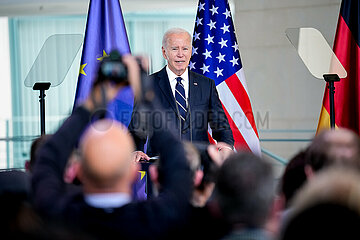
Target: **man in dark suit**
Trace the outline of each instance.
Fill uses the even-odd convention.
[[[34,169],[32,181],[34,202],[37,209],[42,215],[53,220],[61,220],[70,226],[82,230],[96,239],[170,239],[169,233],[180,226],[186,217],[191,190],[191,177],[190,170],[185,160],[185,153],[180,141],[167,132],[160,129],[153,130],[154,143],[161,155],[160,161],[163,171],[161,175],[164,182],[163,192],[158,197],[148,201],[131,201],[132,183],[136,180],[137,168],[133,158],[134,144],[125,127],[109,120],[99,120],[89,126],[89,121],[96,118],[97,106],[104,106],[108,102],[101,102],[112,99],[120,86],[106,80],[94,86],[89,98],[82,105],[77,107],[56,133],[41,147]],[[79,177],[82,183],[82,189],[68,189],[63,179],[63,175],[68,159],[78,142],[81,156],[79,172]],[[131,85],[139,81],[136,69],[137,65],[135,59],[128,57],[123,57],[123,61],[127,66]],[[131,81],[136,77],[138,81]]]
[[[213,80],[194,72],[189,71],[188,67],[192,53],[191,36],[187,31],[179,28],[174,28],[167,31],[164,35],[162,45],[162,53],[168,64],[161,70],[151,75],[153,82],[152,90],[156,99],[165,112],[167,121],[172,123],[174,133],[179,139],[184,140],[200,142],[209,142],[208,135],[208,125],[210,125],[212,132],[212,136],[216,141],[225,143],[227,146],[223,151],[231,151],[234,143],[232,132],[222,106]],[[139,111],[136,101],[129,129],[135,140],[138,151],[138,159],[149,159],[149,156],[158,154],[153,149],[151,137],[143,134],[139,134],[139,129],[141,125],[138,119]],[[147,147],[147,155],[143,153],[145,143],[148,136],[149,140]]]

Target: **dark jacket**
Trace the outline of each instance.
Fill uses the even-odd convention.
[[[164,188],[162,193],[158,197],[148,201],[140,202],[132,202],[121,207],[112,209],[93,208],[84,201],[83,191],[69,191],[63,180],[63,173],[67,160],[89,122],[91,115],[85,108],[79,106],[60,128],[46,143],[39,151],[39,157],[34,168],[32,183],[35,205],[42,215],[50,219],[60,219],[70,226],[80,229],[100,239],[107,239],[116,237],[116,239],[167,239],[167,233],[181,224],[186,216],[191,189],[191,180],[190,171],[186,163],[183,147],[180,142],[164,131],[155,131],[153,138],[161,153],[163,173]]]
[[[232,132],[227,118],[223,109],[213,80],[197,73],[189,71],[189,95],[188,99],[189,105],[184,126],[180,130],[180,120],[175,101],[170,85],[165,66],[162,70],[151,75],[153,83],[153,91],[157,101],[165,113],[165,119],[171,123],[166,126],[171,126],[171,130],[179,139],[197,142],[205,142],[209,143],[208,132],[208,124],[212,130],[212,135],[215,140],[227,143],[232,146],[234,143]],[[139,125],[138,113],[139,111],[137,103],[135,102],[131,121],[129,125],[129,130],[133,136],[138,150],[144,151],[144,145],[147,139],[147,136],[135,134]],[[150,136],[149,142],[147,146],[147,153],[151,156],[157,154],[153,149],[152,137]],[[153,127],[161,128],[165,126],[158,125]]]

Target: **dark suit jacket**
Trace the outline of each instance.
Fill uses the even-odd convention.
[[[192,141],[197,142],[209,142],[208,135],[208,123],[212,130],[212,135],[215,140],[225,142],[232,146],[234,143],[232,132],[218,96],[214,81],[202,75],[189,71],[189,94],[188,100],[189,106],[184,126],[180,130],[180,120],[175,101],[170,85],[165,66],[162,70],[151,75],[153,82],[153,91],[159,103],[159,108],[162,108],[165,113],[165,119],[171,123],[165,127],[171,126],[173,132],[180,139]],[[135,140],[138,150],[144,151],[144,145],[146,141],[146,137],[137,135],[136,132],[138,124],[137,104],[135,101],[132,119],[129,125],[129,130],[132,134]],[[147,152],[150,155],[155,155],[153,148],[152,142],[150,137]],[[157,128],[165,126],[153,126]]]
[[[158,197],[144,202],[132,202],[121,207],[108,209],[91,207],[84,200],[84,196],[81,190],[67,188],[63,180],[63,174],[67,160],[89,122],[91,115],[86,109],[79,106],[65,122],[61,128],[41,147],[34,169],[32,183],[35,207],[42,215],[51,219],[61,219],[69,225],[82,230],[100,239],[171,239],[166,234],[181,226],[187,216],[188,202],[190,197],[192,184],[190,170],[185,160],[184,150],[180,142],[164,131],[155,131],[154,138],[161,152],[162,178],[164,182],[162,191]]]

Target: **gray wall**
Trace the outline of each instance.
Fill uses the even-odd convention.
[[[254,112],[258,125],[259,134],[261,139],[278,138],[303,139],[310,138],[314,135],[314,131],[302,131],[306,130],[315,130],[320,112],[326,82],[314,78],[309,72],[286,37],[285,32],[286,28],[303,27],[313,27],[319,29],[332,48],[340,6],[340,0],[237,0],[235,4],[235,25],[245,74]],[[287,159],[309,143],[299,141],[291,142],[272,142],[262,141],[261,146]],[[259,120],[266,120],[267,116],[269,121],[263,123]],[[285,129],[293,130],[293,132],[282,131]]]

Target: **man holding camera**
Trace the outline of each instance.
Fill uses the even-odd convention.
[[[164,35],[162,45],[162,50],[163,56],[167,61],[167,66],[152,75],[153,83],[153,93],[159,104],[165,113],[166,121],[171,122],[172,129],[174,133],[179,139],[194,142],[205,142],[209,143],[208,132],[208,125],[210,125],[212,132],[212,137],[217,141],[223,143],[222,151],[231,151],[234,143],[233,135],[226,116],[223,109],[213,80],[199,74],[189,71],[188,68],[192,52],[191,35],[186,31],[179,28],[174,28],[168,30]],[[133,136],[138,150],[137,155],[137,160],[148,160],[150,156],[158,155],[153,148],[151,136],[147,136],[144,134],[139,134],[139,128],[141,130],[141,124],[139,120],[139,110],[138,105],[135,101],[135,103],[132,119],[129,126],[129,130]],[[148,137],[147,154],[143,153],[145,143]]]
[[[163,194],[151,201],[137,202],[131,202],[132,190],[131,186],[136,179],[138,166],[133,160],[134,144],[125,127],[119,123],[99,118],[98,108],[103,106],[114,98],[120,88],[129,82],[134,89],[135,94],[139,94],[140,71],[139,66],[134,57],[128,55],[121,58],[127,69],[127,81],[118,82],[108,78],[96,81],[90,95],[82,105],[76,107],[72,114],[59,129],[39,150],[38,158],[33,170],[33,176],[32,180],[34,203],[39,212],[48,219],[62,222],[97,239],[169,239],[168,233],[177,228],[184,220],[188,208],[187,204],[191,193],[191,177],[190,170],[186,163],[184,150],[180,141],[167,132],[157,128],[153,132],[154,143],[162,155],[161,162],[164,171],[163,178],[166,183]],[[67,189],[62,177],[66,164],[71,153],[79,142],[80,160],[79,178],[82,183],[82,190]]]

